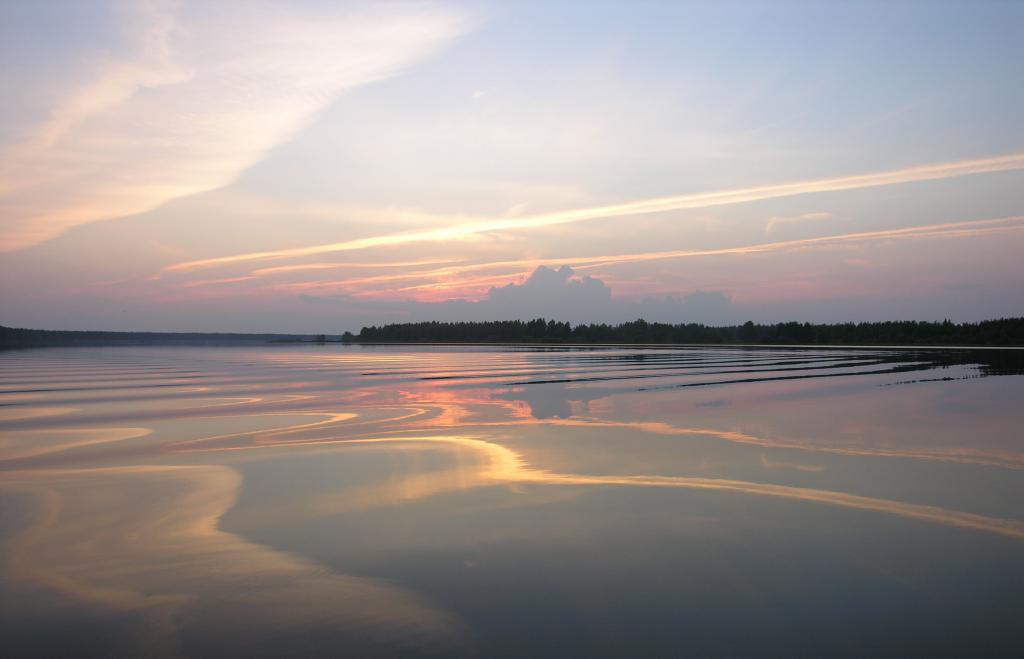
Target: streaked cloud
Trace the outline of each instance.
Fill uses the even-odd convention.
[[[644,262],[704,257],[751,255],[869,241],[967,237],[1024,230],[1024,216],[976,220],[807,238],[701,250],[675,250],[621,254],[522,259],[452,265],[439,268],[415,269],[403,272],[336,279],[328,279],[280,284],[278,289],[293,292],[328,291],[375,296],[377,287],[385,287],[389,293],[441,293],[444,299],[468,293],[478,293],[482,288],[507,284],[510,278],[527,276],[537,267],[570,267],[581,270]],[[361,264],[317,263],[255,270],[246,276],[213,280],[197,280],[184,284],[188,287],[249,281],[256,278],[297,271],[342,268]],[[402,261],[389,264],[396,267],[415,266],[417,262]],[[474,274],[497,269],[503,273],[480,277]],[[397,286],[398,282],[427,282]],[[420,261],[426,266],[431,261]]]
[[[183,271],[248,262],[294,258],[416,243],[463,239],[482,233],[538,228],[601,219],[703,208],[815,193],[830,192],[900,184],[1004,171],[1024,169],[1024,152],[1005,156],[927,165],[867,174],[743,188],[648,199],[618,204],[568,210],[517,218],[498,218],[425,230],[370,237],[313,246],[256,252],[177,263],[167,267],[166,271]]]
[[[604,258],[593,257],[594,261],[578,266],[583,267],[691,257],[752,254],[773,252],[813,246],[874,240],[891,240],[936,237],[974,236],[997,232],[1016,231],[1024,229],[1024,215],[1004,218],[979,220],[845,234],[756,244],[744,246],[699,250],[680,250],[611,256]]]
[[[1013,23],[1007,8],[959,12],[962,39],[953,44],[928,31],[879,33],[870,58],[856,49],[810,59],[779,32],[732,30],[758,12],[710,10],[705,17],[746,45],[716,58],[724,32],[695,28],[686,40],[650,27],[671,22],[671,6],[637,13],[626,2],[609,5],[605,20],[580,23],[575,12],[550,12],[535,3],[508,3],[495,13],[484,4],[437,0],[226,0],[78,0],[72,3],[0,2],[0,59],[15,64],[0,71],[0,296],[4,325],[72,329],[283,330],[312,333],[426,316],[440,320],[476,313],[492,288],[522,284],[541,266],[589,275],[611,288],[613,301],[680,300],[695,291],[721,291],[744,320],[873,320],[902,317],[978,320],[1024,308],[1019,252],[1024,243],[1024,139],[1015,112],[1024,90],[1008,83],[1024,46],[992,28]],[[856,40],[854,24],[819,25],[829,44]],[[660,320],[675,319],[678,304],[642,312]],[[845,93],[867,79],[879,82],[853,97]],[[871,11],[854,11],[857,25],[871,23]],[[908,34],[920,58],[906,59]],[[942,63],[923,77],[919,62]]]
[[[428,265],[438,265],[458,262],[461,259],[426,259],[422,260],[387,262],[347,262],[343,263],[333,262],[300,264],[296,265],[271,267],[254,270],[251,274],[255,276],[263,276],[296,272],[339,269],[366,269],[395,268]]]
[[[427,5],[373,5],[360,9],[291,8],[284,4],[214,3],[179,4],[153,1],[140,3],[113,15],[123,22],[120,29],[134,38],[124,51],[95,57],[89,77],[72,82],[46,118],[0,157],[0,250],[14,250],[45,241],[76,225],[144,212],[173,199],[224,186],[300,130],[343,91],[393,75],[468,29],[470,20],[458,12]]]
[[[824,212],[812,212],[802,214],[795,216],[774,216],[769,219],[765,226],[765,233],[771,233],[778,225],[790,224],[829,219],[833,217],[832,213]]]

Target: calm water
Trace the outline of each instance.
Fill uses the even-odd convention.
[[[557,655],[788,656],[1009,656],[1024,647],[1024,375],[996,353],[769,349],[547,349],[286,346],[258,348],[111,348],[48,349],[0,354],[0,650],[6,656]]]

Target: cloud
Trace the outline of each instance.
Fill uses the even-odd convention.
[[[633,305],[626,305],[631,312],[635,305],[635,313],[629,313],[629,317],[642,317],[646,319],[677,322],[728,323],[738,319],[730,296],[720,291],[711,291],[697,290],[681,296],[670,296],[658,298],[645,298]]]
[[[557,269],[539,265],[525,281],[491,288],[480,301],[454,300],[439,302],[380,302],[382,306],[401,311],[405,318],[421,320],[464,320],[529,319],[542,317],[575,323],[606,322],[621,322],[643,317],[649,320],[680,322],[732,322],[735,314],[730,297],[719,291],[696,291],[677,297],[654,297],[637,300],[614,298],[610,287],[602,280],[589,276],[579,276],[567,265]]]
[[[416,243],[465,239],[481,233],[538,228],[594,220],[728,205],[807,194],[867,188],[980,174],[1024,169],[1024,153],[996,157],[926,165],[866,174],[751,187],[648,199],[596,207],[573,209],[525,217],[499,218],[480,220],[433,229],[369,237],[341,242],[279,250],[256,252],[177,263],[167,267],[167,271],[185,271],[248,262],[294,258]]]
[[[460,259],[424,259],[414,261],[376,262],[346,262],[312,263],[287,266],[278,266],[254,270],[250,275],[257,276],[265,276],[277,274],[310,271],[346,269],[385,269],[429,265],[438,265],[456,263]]]
[[[510,283],[503,287],[491,288],[483,304],[497,307],[516,317],[524,318],[540,315],[555,315],[569,313],[574,316],[589,310],[599,315],[607,309],[611,302],[611,289],[600,280],[589,276],[575,277],[572,269],[566,265],[556,270],[540,265],[523,284]]]
[[[389,322],[518,319],[527,320],[539,317],[574,323],[622,322],[642,317],[651,321],[720,323],[733,322],[738,318],[730,297],[719,291],[696,291],[677,297],[651,297],[638,300],[613,297],[611,288],[602,280],[591,276],[579,276],[568,266],[554,268],[539,265],[523,282],[491,287],[481,300],[452,299],[444,301],[384,300],[362,301],[347,295],[301,295],[305,303],[320,305],[332,304],[350,311],[357,304],[371,305],[367,310]]]
[[[465,16],[427,5],[373,5],[363,9],[292,9],[283,4],[221,3],[175,4],[155,1],[131,5],[131,11],[117,12],[123,33],[136,36],[122,52],[102,56],[82,53],[93,69],[82,84],[70,87],[44,120],[19,142],[0,154],[0,250],[11,251],[44,241],[80,224],[143,212],[176,198],[224,186],[302,128],[343,91],[391,76],[469,28]]]
[[[680,259],[751,255],[829,247],[837,245],[862,242],[972,237],[1024,231],[1024,216],[985,219],[836,235],[719,248],[608,255],[554,257],[446,265],[436,268],[411,269],[395,273],[275,284],[275,290],[296,293],[343,293],[370,297],[414,295],[422,299],[428,295],[436,300],[459,296],[478,295],[484,287],[503,282],[539,266],[569,266],[576,271],[595,268],[608,269],[619,265]],[[317,263],[258,269],[248,273],[254,278],[308,271],[362,268],[382,268],[388,264],[374,263],[341,262],[337,263]],[[201,286],[211,282],[249,281],[248,277],[206,280],[190,286]],[[416,265],[415,261],[395,261],[392,265],[398,268]],[[491,275],[479,276],[485,271],[501,271]],[[430,260],[418,262],[423,265],[431,265]]]
[[[785,224],[799,223],[809,221],[831,219],[833,215],[827,212],[812,212],[790,217],[778,216],[774,216],[769,219],[765,226],[765,233],[771,233],[778,225]]]

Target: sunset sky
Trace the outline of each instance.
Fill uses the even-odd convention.
[[[0,325],[54,329],[339,332],[372,323],[438,319],[492,319],[543,315],[576,322],[632,319],[705,322],[983,319],[1024,313],[1024,2],[407,2],[3,1],[0,13]]]

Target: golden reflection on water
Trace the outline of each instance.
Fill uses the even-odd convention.
[[[409,592],[374,580],[337,574],[295,556],[263,547],[218,529],[218,519],[234,503],[241,480],[236,470],[220,466],[146,466],[15,473],[6,478],[2,488],[31,495],[44,502],[42,514],[8,544],[7,567],[18,579],[30,580],[97,605],[139,612],[145,631],[136,650],[147,655],[155,648],[166,647],[184,618],[203,635],[237,633],[251,639],[296,627],[340,628],[350,635],[390,647],[451,647],[458,643],[459,623]],[[182,613],[185,608],[201,609],[202,615]]]
[[[16,460],[21,458],[34,457],[61,452],[83,447],[114,443],[146,436],[152,431],[146,428],[131,428],[101,427],[97,428],[62,428],[42,430],[16,430],[5,432],[0,438],[0,452],[5,460]]]
[[[992,445],[856,446],[844,438],[785,439],[786,421],[740,408],[723,428],[700,423],[722,418],[717,401],[695,393],[634,393],[553,389],[576,403],[551,407],[558,415],[535,416],[547,401],[529,398],[523,387],[471,380],[496,372],[521,376],[536,369],[528,354],[416,352],[328,354],[269,348],[223,355],[208,351],[181,366],[158,351],[126,352],[123,360],[104,362],[110,354],[32,352],[9,363],[0,417],[0,492],[20,495],[23,509],[33,511],[29,523],[2,539],[6,577],[13,583],[26,582],[97,606],[130,611],[139,616],[138,635],[126,648],[174,650],[181,635],[280,634],[295,628],[326,628],[368,647],[455,649],[472,635],[457,617],[422,595],[375,579],[348,575],[295,554],[258,544],[220,528],[221,517],[234,506],[245,483],[237,464],[304,452],[337,461],[354,451],[441,452],[444,463],[406,464],[371,482],[337,483],[334,489],[247,513],[269,527],[279,521],[314,520],[491,487],[622,488],[706,491],[863,511],[1024,540],[1024,522],[1019,517],[981,513],[987,502],[965,501],[963,510],[929,500],[931,490],[908,477],[905,500],[871,492],[871,483],[840,477],[899,459],[911,465],[1018,471],[1024,466],[1024,453]],[[105,377],[91,383],[77,375],[65,382],[62,366],[79,373],[83,364],[103,364]],[[837,410],[852,393],[813,403]],[[1020,414],[1006,409],[994,423],[1009,427]],[[785,386],[786,396],[812,391],[813,385]],[[422,373],[442,373],[455,380],[420,381]],[[19,369],[36,373],[22,389],[17,385]],[[921,424],[920,414],[890,422]],[[687,407],[671,407],[688,396],[699,402]],[[735,385],[739,397],[753,385]],[[616,363],[616,374],[634,367]],[[873,388],[854,395],[879,396]],[[913,406],[931,404],[919,396]]]
[[[344,447],[383,443],[397,450],[421,449],[439,444],[454,455],[457,466],[448,470],[402,476],[394,481],[345,490],[329,497],[305,500],[301,510],[288,510],[288,517],[316,516],[318,512],[334,514],[347,510],[363,509],[419,500],[445,493],[495,485],[514,485],[519,484],[621,486],[709,490],[783,498],[891,514],[918,520],[1000,534],[1024,539],[1024,522],[946,510],[937,506],[918,505],[824,490],[722,479],[673,476],[639,475],[606,476],[557,473],[530,467],[522,455],[504,446],[475,437],[453,436],[422,436],[339,440]],[[821,471],[824,467],[797,465],[800,470]],[[765,467],[794,466],[768,463]]]
[[[16,408],[0,409],[0,422],[61,415],[68,414],[78,411],[78,408],[70,407],[25,407],[23,408]]]

